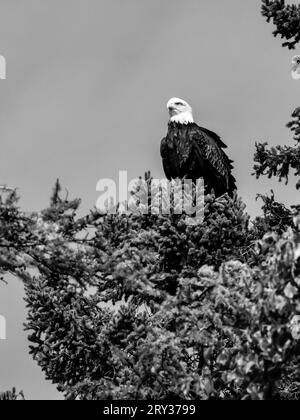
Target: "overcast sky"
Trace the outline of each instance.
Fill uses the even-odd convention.
[[[0,53],[7,58],[7,81],[0,80],[0,181],[19,188],[22,208],[29,211],[41,209],[47,205],[52,187],[57,176],[72,195],[83,199],[82,211],[87,211],[97,200],[96,184],[101,177],[117,179],[119,170],[128,170],[130,177],[137,177],[149,168],[155,177],[164,177],[158,147],[167,127],[166,101],[175,95],[186,100],[193,106],[195,121],[217,132],[228,146],[228,153],[235,162],[235,173],[239,190],[252,217],[258,214],[260,206],[255,200],[256,194],[274,189],[278,199],[290,204],[300,198],[293,185],[288,187],[266,179],[258,181],[251,175],[255,141],[267,141],[271,144],[292,144],[286,125],[294,108],[299,105],[300,83],[290,77],[290,61],[295,53],[281,47],[280,39],[274,40],[271,28],[260,15],[261,0],[0,0]],[[55,387],[44,380],[39,368],[28,354],[28,342],[21,328],[26,316],[21,282],[9,277],[9,286],[0,286],[0,314],[7,316],[7,341],[0,341],[0,391],[14,386],[23,389],[28,398],[59,398]]]

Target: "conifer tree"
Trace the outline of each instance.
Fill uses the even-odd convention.
[[[286,4],[284,0],[262,0],[262,15],[266,18],[268,22],[272,21],[277,28],[272,32],[275,37],[279,35],[282,38],[286,40],[283,44],[283,47],[287,47],[290,49],[294,49],[296,45],[300,40],[300,5],[290,4]]]
[[[296,189],[300,190],[300,109],[298,106],[292,114],[292,119],[287,125],[293,135],[294,145],[287,145],[267,148],[267,143],[257,143],[256,147],[254,171],[257,178],[264,176],[268,176],[268,178],[277,177],[279,181],[285,180],[288,183],[290,175],[294,175],[296,180]],[[293,50],[300,40],[300,5],[290,4],[287,5],[284,0],[262,0],[262,15],[267,18],[268,22],[272,21],[276,28],[273,33],[275,37],[279,35],[287,40],[283,46]],[[273,191],[271,196],[261,196],[264,203],[264,221],[258,220],[260,227],[275,229],[280,232],[284,231],[289,226],[293,226],[293,218],[298,216],[300,208],[300,203],[295,203],[290,210],[284,204],[276,202]]]

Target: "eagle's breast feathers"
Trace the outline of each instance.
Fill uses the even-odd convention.
[[[235,180],[231,173],[232,167],[232,162],[223,150],[226,146],[222,141],[219,136],[211,131],[201,127],[194,123],[184,124],[169,122],[167,136],[161,141],[161,154],[165,173],[168,179],[181,178],[187,178],[195,180],[202,177],[208,189],[214,189],[216,195],[220,195],[226,192],[232,193],[235,188]]]

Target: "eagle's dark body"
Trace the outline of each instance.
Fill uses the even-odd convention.
[[[169,180],[179,178],[191,179],[195,181],[200,178],[204,179],[206,192],[209,193],[213,189],[217,197],[227,192],[231,195],[236,188],[235,179],[231,173],[233,168],[232,162],[227,156],[223,149],[227,147],[222,141],[219,136],[211,131],[201,127],[194,123],[180,124],[182,123],[169,122],[167,136],[161,141],[161,154],[165,175]]]

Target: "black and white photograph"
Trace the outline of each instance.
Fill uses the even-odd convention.
[[[95,418],[116,417],[132,418],[158,416],[200,417],[203,401],[300,400],[300,0],[0,0],[0,401],[95,401]]]

